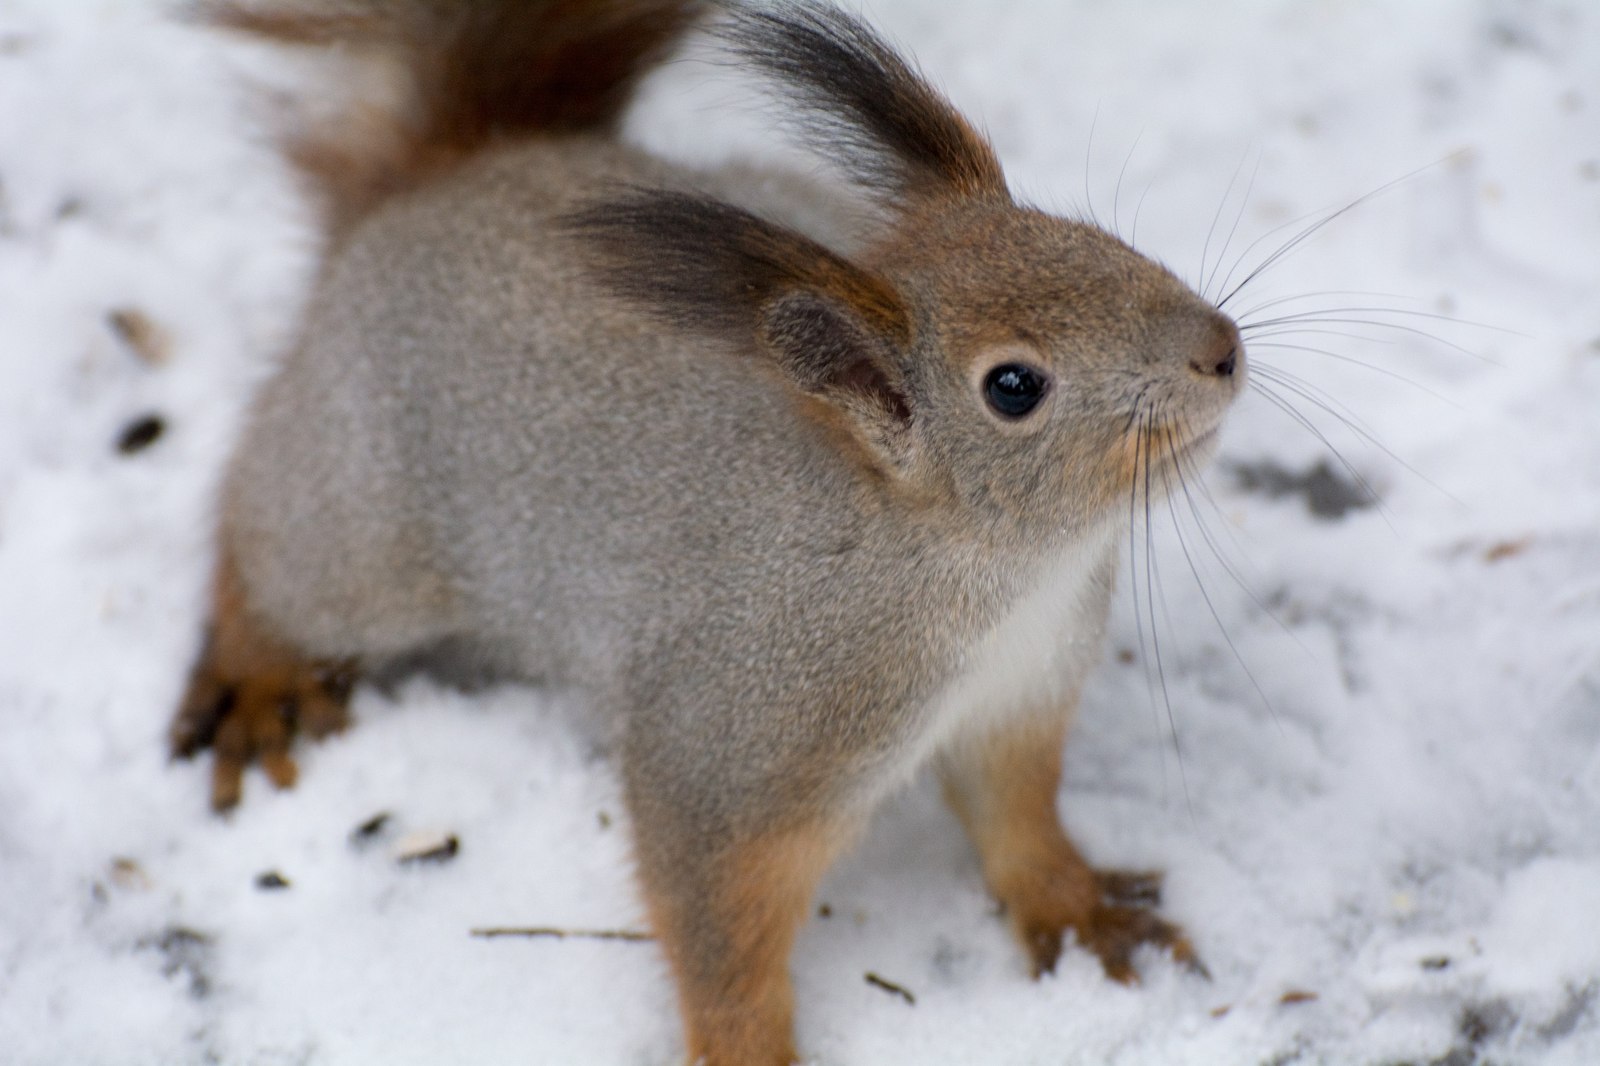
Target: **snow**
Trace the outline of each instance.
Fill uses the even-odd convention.
[[[1095,862],[1167,870],[1166,913],[1192,932],[1210,981],[1149,956],[1141,988],[1113,986],[1081,951],[1035,984],[984,894],[975,859],[926,779],[890,801],[863,842],[828,878],[794,955],[800,1045],[819,1063],[1591,1063],[1600,1061],[1600,115],[1600,9],[1576,0],[1173,2],[878,0],[868,10],[994,138],[1018,190],[1060,211],[1093,211],[1196,283],[1263,257],[1310,217],[1379,190],[1255,281],[1230,309],[1399,308],[1442,318],[1354,310],[1287,342],[1329,350],[1251,349],[1364,426],[1381,448],[1287,391],[1383,502],[1317,518],[1302,494],[1247,491],[1235,467],[1303,476],[1328,447],[1256,394],[1235,412],[1196,523],[1183,496],[1155,527],[1152,591],[1136,540],[1107,658],[1068,750],[1063,816]],[[639,927],[617,778],[558,697],[512,687],[469,696],[422,683],[356,695],[354,732],[302,752],[303,783],[281,795],[252,775],[243,809],[226,821],[205,811],[205,766],[167,763],[162,738],[202,624],[212,494],[245,401],[292,322],[310,267],[307,211],[251,120],[251,86],[283,74],[275,59],[165,21],[149,0],[0,0],[0,1061],[8,1063],[675,1063],[682,1052],[667,971],[648,943],[472,938],[478,926]],[[758,120],[717,69],[680,63],[656,81],[630,128],[656,149],[694,161],[765,148]],[[107,324],[119,309],[139,310],[168,336],[169,358],[151,363]],[[453,861],[399,865],[393,850],[408,833],[456,834]],[[129,456],[114,446],[127,424],[155,412],[167,431]],[[380,811],[392,817],[365,847],[349,834]],[[863,981],[868,970],[912,991],[915,1005]],[[1150,679],[1155,628],[1170,705]],[[273,870],[289,888],[256,887]]]

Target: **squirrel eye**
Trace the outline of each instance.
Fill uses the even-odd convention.
[[[987,402],[994,411],[1008,418],[1021,418],[1031,412],[1043,398],[1048,388],[1048,379],[1040,372],[1024,364],[1008,363],[994,367],[985,377],[984,390]]]

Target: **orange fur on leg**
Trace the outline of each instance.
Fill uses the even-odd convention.
[[[989,889],[1007,910],[1012,928],[1028,953],[1034,977],[1053,971],[1068,930],[1100,958],[1108,976],[1125,984],[1138,981],[1131,957],[1138,946],[1146,943],[1170,949],[1177,960],[1198,967],[1192,947],[1180,929],[1157,916],[1148,906],[1159,901],[1160,875],[1095,871],[1085,861],[1060,826],[1056,805],[1061,773],[1061,752],[1068,716],[1059,714],[1023,719],[945,754],[941,766],[946,795],[979,851]]]
[[[676,976],[690,1062],[702,1066],[787,1066],[797,1060],[792,1030],[793,998],[787,962],[795,936],[806,918],[815,885],[849,834],[829,824],[815,823],[726,846],[694,870],[682,868],[694,858],[680,855],[678,869],[658,870],[646,859],[640,863],[650,916]],[[641,856],[652,855],[656,849],[640,848]]]

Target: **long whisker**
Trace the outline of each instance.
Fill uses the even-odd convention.
[[[1153,383],[1146,383],[1133,398],[1130,414],[1123,428],[1124,434],[1131,432],[1136,421],[1140,418],[1142,402],[1153,387]],[[1136,439],[1135,464],[1137,469],[1138,447],[1140,442]]]
[[[1136,632],[1151,711],[1157,716],[1157,727],[1159,732],[1159,716],[1155,682],[1151,672],[1152,659],[1145,633],[1138,559],[1138,525],[1137,516],[1142,470],[1148,460],[1144,430],[1143,400],[1148,390],[1148,386],[1136,396],[1125,432],[1133,432],[1134,453],[1132,477],[1129,486],[1128,509],[1128,566],[1131,598]],[[1164,746],[1158,744],[1159,763],[1164,789],[1167,779]],[[1137,430],[1132,429],[1137,422]]]
[[[1348,460],[1315,423],[1286,400],[1273,391],[1258,374],[1251,387],[1319,441],[1351,477],[1375,507],[1385,522],[1396,532],[1387,508],[1369,482]]]
[[[1209,248],[1238,178],[1248,157],[1247,152],[1239,161],[1220,200],[1203,244],[1197,287],[1203,297],[1209,287],[1208,269],[1213,275],[1220,266],[1221,255],[1219,252],[1218,263],[1211,265],[1209,257]]]
[[[1193,463],[1193,456],[1179,456],[1178,463],[1184,474],[1180,475],[1180,483],[1190,503],[1191,512],[1196,520],[1196,526],[1211,553],[1227,574],[1261,612],[1269,618],[1304,651],[1311,652],[1299,635],[1256,592],[1252,585],[1237,570],[1209,527],[1202,519],[1194,498],[1190,493],[1191,486],[1198,489],[1202,499],[1222,523],[1223,529],[1236,550],[1242,550],[1237,540],[1233,538],[1229,525],[1210,489],[1201,469]],[[1184,463],[1191,464],[1185,470]]]
[[[1391,369],[1323,348],[1307,345],[1291,344],[1275,340],[1263,340],[1254,337],[1249,348],[1253,352],[1263,349],[1294,351],[1319,355],[1343,363],[1349,364],[1395,380],[1420,391],[1453,408],[1460,410],[1460,406],[1441,393],[1409,377]],[[1270,333],[1267,337],[1292,336],[1304,332],[1323,332],[1319,331],[1289,331]]]
[[[1430,331],[1403,323],[1381,319],[1352,317],[1356,313],[1385,313],[1452,322],[1458,321],[1449,317],[1430,313],[1373,307],[1351,307],[1326,309],[1282,316],[1240,325],[1241,335],[1248,336],[1264,329],[1287,326],[1318,325],[1355,325],[1387,330],[1423,338],[1489,365],[1500,366],[1497,361]]]
[[[1247,322],[1252,316],[1270,308],[1317,299],[1337,296],[1393,299],[1399,301],[1413,300],[1418,299],[1400,294],[1370,290],[1324,290],[1280,296],[1262,301],[1245,310],[1239,312],[1234,316],[1237,322]]]
[[[1360,322],[1350,322],[1351,329],[1334,329],[1323,326],[1290,324],[1266,327],[1256,325],[1248,335],[1253,343],[1262,338],[1309,336],[1325,336],[1357,341],[1364,344],[1391,347],[1402,343],[1401,339],[1379,336],[1365,332],[1356,332],[1354,327],[1368,325]]]
[[[1136,206],[1128,244],[1132,247],[1137,248],[1137,237],[1138,225],[1143,206],[1154,185],[1156,177],[1152,176],[1151,180],[1145,187]]]
[[[1234,274],[1252,252],[1263,243],[1288,228],[1311,219],[1315,220],[1304,227],[1248,273],[1244,279],[1230,289],[1215,305],[1221,309],[1257,277],[1288,254],[1301,243],[1346,212],[1354,209],[1361,201],[1356,201],[1332,214],[1313,212],[1277,226],[1258,237],[1243,249],[1238,258],[1223,279],[1222,288],[1228,288]]]
[[[1247,334],[1241,329],[1242,336],[1248,336],[1251,347],[1262,346],[1262,340],[1301,337],[1332,337],[1359,342],[1364,345],[1389,347],[1403,343],[1405,338],[1378,335],[1372,332],[1358,332],[1355,328],[1338,329],[1321,326],[1289,324],[1264,328],[1257,327]],[[1407,332],[1388,323],[1349,320],[1350,327],[1366,327],[1370,330],[1392,329],[1396,332]],[[1377,366],[1318,348],[1307,349],[1327,355],[1331,358],[1376,370]],[[1424,332],[1424,336],[1442,345],[1448,344],[1440,338]]]
[[[1175,459],[1180,468],[1180,485],[1190,500],[1191,510],[1197,520],[1197,526],[1213,555],[1239,587],[1246,592],[1261,610],[1270,614],[1270,608],[1257,597],[1250,585],[1236,570],[1207,524],[1202,520],[1191,489],[1198,491],[1200,498],[1220,522],[1223,531],[1235,551],[1247,555],[1244,548],[1234,536],[1229,522],[1213,494],[1201,468],[1197,465],[1192,455],[1180,454]],[[1177,425],[1184,437],[1190,436],[1187,420],[1180,418]]]
[[[1228,250],[1231,246],[1246,212],[1259,172],[1263,156],[1258,150],[1255,162],[1231,227],[1217,258],[1217,262],[1213,267],[1212,277],[1202,286],[1202,293],[1206,292],[1227,255]]]
[[[1166,504],[1179,545],[1200,593],[1222,637],[1271,716],[1281,730],[1282,723],[1274,707],[1236,646],[1211,598],[1196,562],[1188,547],[1172,496],[1169,491]],[[1204,530],[1204,523],[1197,511],[1184,474],[1182,464],[1177,458],[1179,454],[1177,441],[1170,429],[1165,431],[1169,449],[1175,458],[1173,466],[1181,491],[1189,504],[1191,515],[1200,529]]]
[[[1402,458],[1375,436],[1353,412],[1343,413],[1337,408],[1344,406],[1319,390],[1293,375],[1278,368],[1258,367],[1256,372],[1273,384],[1305,400],[1339,421],[1349,430],[1379,450],[1403,468],[1460,506],[1464,502],[1435,482]]]
[[[1153,549],[1153,534],[1151,496],[1151,463],[1147,457],[1143,472],[1145,555],[1145,593],[1150,622],[1152,648],[1169,730],[1178,764],[1180,780],[1191,819],[1194,815],[1193,803],[1188,783],[1181,742],[1165,672],[1155,608],[1156,601],[1155,588],[1158,578],[1158,570]],[[1143,434],[1149,443],[1154,443],[1156,411],[1153,409],[1143,428]],[[1163,614],[1167,611],[1162,596]]]
[[[1315,221],[1305,227],[1253,268],[1215,304],[1220,310],[1241,291],[1264,272],[1293,252],[1328,225],[1359,207],[1405,183],[1427,170],[1461,154],[1456,153],[1443,160],[1429,164],[1390,181],[1333,211],[1325,213]],[[1242,263],[1249,254],[1270,233],[1256,240],[1241,253],[1238,263]],[[1223,288],[1231,281],[1236,265],[1223,280]]]
[[[1128,167],[1134,155],[1143,136],[1143,130],[1135,139],[1126,156],[1119,172],[1113,195],[1113,232],[1120,238],[1120,193]],[[1135,224],[1137,220],[1137,212],[1136,211]]]
[[[1090,176],[1092,168],[1094,138],[1098,122],[1100,106],[1097,101],[1086,143],[1084,173],[1084,190],[1086,207],[1089,217],[1089,221],[1099,228],[1104,229],[1101,225],[1093,206]]]
[[[1240,329],[1256,328],[1294,321],[1323,321],[1314,315],[1378,314],[1430,320],[1530,340],[1530,335],[1503,327],[1462,318],[1440,312],[1410,308],[1380,305],[1330,306],[1310,308],[1271,319],[1248,321],[1249,315],[1267,307],[1311,297],[1286,297],[1263,303],[1251,311],[1239,314]],[[1329,319],[1336,322],[1345,321],[1374,325],[1388,326],[1395,325],[1382,320],[1367,320],[1346,317]]]
[[[1363,439],[1389,454],[1370,426],[1345,404],[1316,385],[1284,368],[1257,363],[1255,370],[1269,381],[1316,405],[1321,410],[1335,418]]]

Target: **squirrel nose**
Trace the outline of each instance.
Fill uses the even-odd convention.
[[[1232,323],[1223,321],[1216,324],[1214,336],[1204,347],[1203,351],[1189,362],[1190,369],[1204,377],[1231,378],[1239,364],[1241,344],[1237,329]]]

